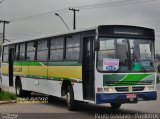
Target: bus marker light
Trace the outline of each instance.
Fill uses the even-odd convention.
[[[101,88],[97,88],[97,92],[102,92],[104,90]]]

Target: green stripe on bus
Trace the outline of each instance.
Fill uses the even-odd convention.
[[[122,75],[113,74],[111,75],[103,75],[103,84],[104,86],[115,83],[116,82],[118,82],[126,76],[126,74]]]
[[[14,66],[44,66],[39,62],[14,62]]]
[[[48,62],[48,66],[82,66],[82,64],[77,62]]]
[[[14,62],[14,66],[82,66],[82,64],[77,62]]]
[[[132,85],[136,85],[141,81],[145,79],[147,77],[152,75],[150,74],[131,74],[125,75],[121,74],[117,75],[119,74],[115,75],[104,75],[103,78],[103,85],[105,86],[109,85],[110,86],[125,86]]]
[[[122,86],[127,85],[137,85],[137,83],[138,83],[144,79],[145,78],[151,75],[149,74],[128,74],[124,79],[119,82],[115,84],[113,84],[114,86],[118,85],[119,86],[124,85]]]

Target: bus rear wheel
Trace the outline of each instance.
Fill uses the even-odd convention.
[[[67,98],[67,106],[70,111],[73,111],[75,108],[75,104],[74,95],[73,88],[70,84],[67,89],[66,100]]]
[[[22,85],[20,80],[16,80],[16,84],[15,89],[17,98],[18,97],[30,97],[31,92],[30,91],[26,91],[22,89]]]
[[[121,106],[121,104],[119,103],[111,103],[111,108],[115,109],[119,109]]]

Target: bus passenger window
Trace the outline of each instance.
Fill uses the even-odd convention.
[[[25,43],[21,43],[23,44],[20,44],[20,60],[25,60]]]
[[[80,36],[78,35],[74,35],[76,36],[67,37],[66,46],[66,59],[69,60],[79,60],[80,50]]]
[[[31,42],[27,43],[27,60],[32,61],[34,61],[35,55],[35,48],[36,50],[34,43],[35,42]]]
[[[8,46],[5,46],[3,49],[3,62],[8,62],[8,52],[9,54],[8,50]]]
[[[15,47],[15,60],[19,60],[19,44],[16,44]]]
[[[48,51],[47,40],[41,40],[43,41],[38,41],[37,48],[37,60],[43,61],[47,61],[48,57]]]
[[[63,60],[63,56],[64,52],[63,54],[64,48],[64,38],[62,37],[58,37],[60,38],[55,38],[51,39],[50,50],[50,60],[55,61]]]

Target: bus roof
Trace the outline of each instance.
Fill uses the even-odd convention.
[[[95,26],[95,27],[86,28],[75,30],[68,31],[66,32],[53,34],[51,35],[47,35],[42,37],[41,35],[41,37],[37,37],[32,39],[27,39],[19,41],[15,40],[17,41],[6,42],[8,43],[3,43],[3,45],[7,45],[19,43],[23,42],[36,40],[41,39],[53,37],[58,36],[69,34],[81,32],[86,31],[94,30],[99,26]]]
[[[119,27],[128,27],[126,26],[130,27],[143,28],[150,30],[154,30],[146,27],[135,26],[129,25],[99,25],[97,26],[88,28],[84,28],[76,30],[73,30],[61,33],[51,34],[53,35],[47,35],[42,37],[41,35],[41,37],[37,37],[32,39],[27,39],[19,41],[15,41],[4,43],[3,44],[3,45],[7,45],[19,43],[28,41],[32,41],[35,40],[48,38],[53,37],[64,35],[76,33],[86,31],[94,30],[98,28],[99,27],[104,26],[108,27],[107,26],[113,27],[111,26],[116,27],[116,26]]]

